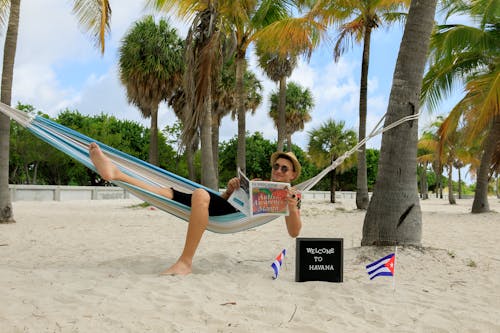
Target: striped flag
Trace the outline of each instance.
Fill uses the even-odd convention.
[[[271,264],[271,268],[272,266],[274,272],[273,279],[277,279],[278,277],[279,271],[282,265],[282,263],[286,254],[286,249],[283,249],[276,258],[274,262]]]
[[[394,276],[395,270],[395,253],[392,253],[378,260],[367,265],[366,268],[368,274],[371,280],[379,276]]]

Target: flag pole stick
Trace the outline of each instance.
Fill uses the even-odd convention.
[[[396,270],[397,252],[397,243],[395,246],[394,256],[394,260],[393,277],[393,292],[395,292],[396,288]]]

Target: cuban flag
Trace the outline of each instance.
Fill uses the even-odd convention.
[[[279,272],[282,265],[282,263],[286,254],[286,249],[283,249],[280,253],[276,258],[275,261],[271,264],[271,268],[272,266],[274,272],[273,279],[277,279],[278,277]]]
[[[395,253],[392,253],[366,266],[367,272],[371,280],[379,276],[394,276],[395,264]]]

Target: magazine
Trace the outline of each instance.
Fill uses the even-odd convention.
[[[240,180],[240,188],[234,191],[228,199],[229,203],[246,215],[248,216],[265,215],[280,215],[289,216],[287,199],[289,183],[255,180],[250,181],[242,171],[238,168],[238,176]]]

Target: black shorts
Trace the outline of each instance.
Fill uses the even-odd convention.
[[[220,196],[211,192],[212,191],[207,191],[210,197],[209,210],[209,216],[218,216],[225,215],[233,213],[238,212],[238,210],[232,206],[229,202]],[[187,206],[191,207],[191,200],[192,194],[178,191],[172,188],[173,194],[173,200],[177,202],[181,203]]]

